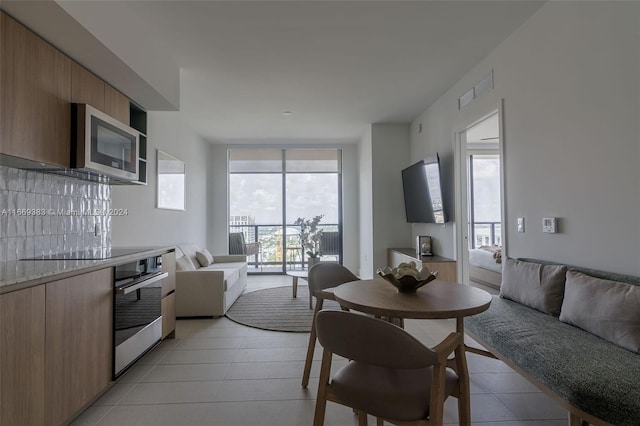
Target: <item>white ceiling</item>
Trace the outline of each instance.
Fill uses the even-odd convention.
[[[180,67],[180,113],[207,141],[228,143],[301,142],[350,142],[358,140],[368,123],[387,122],[409,122],[422,112],[538,9],[543,2],[516,1],[279,1],[63,1],[57,0],[78,21],[118,55],[117,43],[109,44],[116,36],[138,52],[142,60],[153,52],[154,67],[159,63],[158,57]],[[123,23],[110,25],[111,37],[105,37],[105,16],[123,16]],[[283,111],[292,111],[292,115],[284,116]]]

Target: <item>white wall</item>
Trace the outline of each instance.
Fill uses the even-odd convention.
[[[410,165],[409,146],[410,148],[410,124],[373,124],[371,129],[372,133],[372,205],[374,213],[373,218],[373,272],[379,268],[387,266],[387,249],[391,247],[414,247],[410,241],[411,227],[406,220],[402,182],[400,170]]]
[[[358,150],[356,144],[342,145],[343,161],[342,185],[343,190],[343,265],[352,271],[359,271],[360,265],[359,210],[359,181]]]
[[[411,247],[410,238],[410,226],[406,221],[401,175],[400,170],[409,165],[409,124],[373,124],[367,128],[358,144],[359,177],[360,193],[359,201],[360,207],[360,268],[359,277],[364,278],[371,278],[377,269],[387,266],[387,249],[391,247]]]
[[[515,231],[517,217],[526,217],[526,233],[509,232],[509,255],[513,257],[531,257],[638,275],[640,270],[640,128],[638,124],[640,116],[640,4],[628,2],[552,2],[546,4],[414,122],[412,128],[412,159],[416,159],[434,151],[451,157],[453,150],[453,131],[497,106],[504,99],[504,126],[507,228]],[[456,99],[477,82],[491,69],[494,69],[495,89],[479,98],[459,112],[456,107]],[[544,216],[560,217],[560,234],[542,234],[540,222]],[[450,229],[439,236],[445,255],[452,255],[454,232]],[[414,131],[420,121],[426,130],[419,135]]]
[[[228,253],[228,171],[227,154],[228,146],[217,144],[211,144],[209,148],[209,162],[210,166],[209,179],[209,215],[208,220],[209,224],[208,241],[208,245],[210,253]]]
[[[359,205],[359,231],[360,253],[359,259],[360,263],[359,271],[358,275],[364,279],[372,277],[374,269],[373,218],[373,200],[372,141],[372,131],[371,126],[368,126],[358,144],[359,197],[358,199]]]
[[[260,148],[285,148],[308,147],[341,148],[343,155],[343,174],[342,178],[343,194],[343,264],[352,271],[357,271],[359,266],[358,211],[358,193],[359,189],[358,178],[357,146],[353,144],[327,145],[310,145],[298,146],[290,144],[284,145],[260,145]],[[227,152],[229,148],[247,148],[251,145],[233,145],[211,144],[209,151],[209,164],[210,168],[209,179],[209,222],[208,245],[212,253],[228,253],[228,175]]]
[[[148,112],[147,186],[112,186],[112,208],[128,209],[128,216],[112,217],[112,245],[117,246],[143,246],[173,244],[192,242],[202,246],[206,245],[207,227],[207,175],[209,152],[209,145],[204,141],[179,119],[178,113],[172,112]],[[184,161],[186,165],[186,211],[156,209],[157,172],[156,149],[159,149]]]

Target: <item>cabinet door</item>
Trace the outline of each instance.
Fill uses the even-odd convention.
[[[0,297],[0,425],[44,425],[45,380],[45,285],[35,287],[1,295]]]
[[[31,160],[68,168],[70,164],[70,130],[71,60],[53,47],[6,14],[0,13],[1,40],[0,55],[0,108],[2,112],[0,122],[1,153]]]
[[[168,273],[168,277],[163,280],[162,287],[162,335],[163,339],[166,337],[175,337],[175,326],[176,322],[175,305],[175,273],[176,269],[175,264],[175,251],[162,255],[162,271]]]
[[[112,365],[112,332],[113,278],[112,267],[46,284],[46,372],[45,376],[46,392],[46,420],[52,424],[61,424],[82,409],[110,384]]]
[[[108,84],[105,83],[105,101],[104,112],[123,123],[129,125],[130,121],[130,106],[129,99],[117,90]]]
[[[175,291],[163,298],[161,303],[162,317],[162,337],[163,339],[167,337],[171,338],[175,337],[175,332],[174,334],[176,324],[175,305]]]
[[[453,262],[440,262],[426,263],[425,265],[432,271],[438,271],[438,279],[441,280],[451,282],[457,282],[457,266],[456,262],[452,261]]]
[[[72,79],[71,94],[72,102],[77,103],[83,103],[88,104],[102,111],[105,111],[105,82],[85,68],[74,62],[72,66]]]
[[[175,290],[175,275],[176,271],[175,260],[175,252],[170,252],[162,255],[162,271],[168,273],[168,277],[163,280],[162,287],[162,297],[164,297],[170,293]]]

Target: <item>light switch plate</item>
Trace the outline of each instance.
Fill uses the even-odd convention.
[[[546,233],[556,233],[557,231],[557,218],[553,217],[547,217],[543,218],[543,232]]]
[[[523,217],[518,217],[517,220],[517,232],[524,233],[525,231],[525,218]]]

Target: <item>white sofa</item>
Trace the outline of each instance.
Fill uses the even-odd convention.
[[[222,317],[243,291],[247,284],[247,268],[246,255],[213,255],[214,262],[207,266],[201,266],[196,255],[200,248],[192,244],[183,244],[176,247],[176,317]]]

